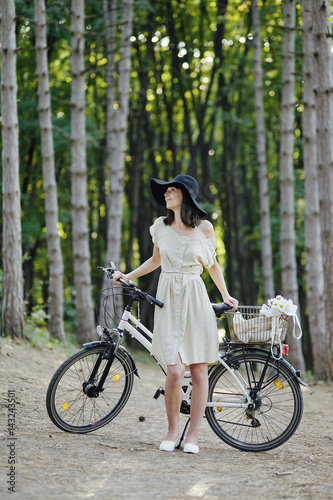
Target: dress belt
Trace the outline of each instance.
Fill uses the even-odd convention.
[[[200,271],[194,272],[184,271],[180,271],[174,270],[176,271],[161,271],[161,274],[167,274],[184,275],[192,275],[201,277],[200,276]]]

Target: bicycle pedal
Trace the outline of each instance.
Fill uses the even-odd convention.
[[[159,387],[155,393],[153,397],[154,399],[158,399],[162,393],[163,396],[165,393],[164,389],[161,387]]]

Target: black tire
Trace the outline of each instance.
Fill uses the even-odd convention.
[[[83,390],[83,384],[87,381],[98,358],[105,350],[105,346],[96,346],[82,349],[66,360],[58,369],[51,380],[47,391],[46,400],[47,410],[50,418],[55,425],[66,432],[79,433],[87,433],[98,429],[107,424],[118,415],[128,401],[133,385],[133,370],[129,358],[119,349],[116,354],[103,388],[98,397],[89,397]],[[93,384],[97,385],[108,361],[103,358]]]
[[[303,402],[302,393],[298,382],[287,364],[270,358],[261,388],[257,393],[255,409],[223,407],[223,401],[219,407],[206,407],[206,416],[209,424],[218,437],[232,447],[245,451],[259,452],[273,449],[283,444],[294,434],[301,420],[303,411]],[[246,400],[230,373],[223,365],[219,365],[210,375],[208,401],[215,402],[227,397],[229,401]],[[256,390],[267,359],[266,355],[259,353],[241,353],[233,355],[233,360],[239,364],[238,372],[245,380],[249,388]]]

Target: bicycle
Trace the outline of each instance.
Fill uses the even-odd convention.
[[[255,452],[271,450],[281,445],[294,434],[302,418],[303,400],[300,385],[305,385],[298,372],[284,359],[279,356],[279,346],[274,346],[275,352],[262,346],[238,343],[224,336],[225,346],[219,351],[219,364],[209,367],[209,392],[205,416],[211,428],[220,439],[236,449]],[[122,286],[111,287],[105,302],[106,324],[108,318],[107,307],[109,298],[115,299],[115,290],[123,288],[129,298],[117,327],[97,326],[99,340],[84,344],[82,349],[66,360],[57,370],[51,380],[46,394],[46,404],[49,417],[56,426],[64,431],[75,433],[87,433],[101,428],[114,419],[125,406],[131,394],[135,375],[139,377],[134,357],[122,344],[124,333],[129,334],[150,353],[153,334],[133,313],[134,302],[146,301],[159,307],[163,307],[162,303],[141,289],[134,283],[122,281]],[[180,413],[190,416],[191,390],[190,372],[186,371],[182,389],[183,393]],[[222,303],[212,305],[217,317],[228,314],[229,305]],[[111,281],[116,268],[111,262],[109,268],[99,267]],[[160,386],[154,396],[156,400],[165,391]],[[154,358],[165,374],[167,369],[158,359]],[[184,439],[189,417],[180,440]]]

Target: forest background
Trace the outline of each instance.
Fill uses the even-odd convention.
[[[98,266],[113,261],[125,272],[149,258],[153,249],[148,227],[163,211],[151,198],[149,184],[151,177],[168,180],[180,173],[196,176],[200,186],[200,200],[215,228],[218,259],[224,271],[230,293],[243,304],[260,304],[279,293],[298,304],[303,331],[302,343],[287,339],[293,345],[292,363],[313,373],[315,380],[333,377],[333,329],[332,312],[333,284],[329,273],[333,249],[332,222],[333,206],[332,98],[333,94],[331,4],[324,0],[302,1],[180,0],[61,0],[2,0],[1,50],[2,106],[2,181],[3,207],[0,224],[3,245],[1,252],[2,336],[33,338],[40,331],[62,341],[71,338],[81,342],[92,337],[99,310],[99,293],[105,284]],[[5,128],[17,105],[17,148],[8,139]],[[140,278],[140,286],[154,295],[159,274]],[[203,275],[212,301],[221,300],[206,271]],[[142,308],[143,321],[152,326],[152,307]],[[19,194],[19,205],[9,207],[8,192]],[[7,92],[16,93],[15,105],[7,106]],[[4,71],[15,72],[12,83]],[[17,171],[17,181],[7,178]],[[21,256],[12,250],[21,247]],[[10,220],[17,214],[19,223]],[[7,130],[15,134],[15,125]]]

